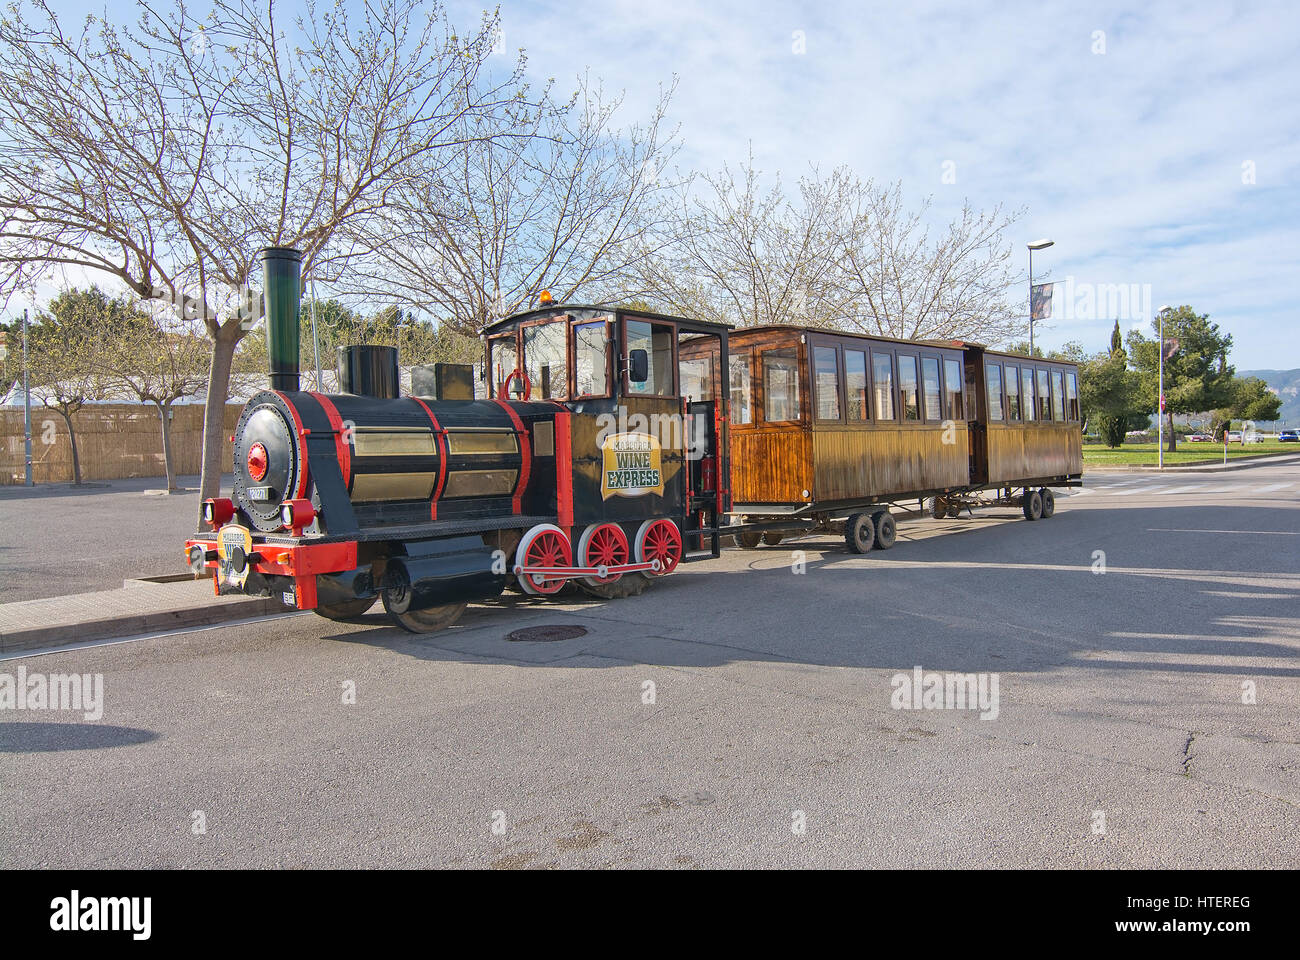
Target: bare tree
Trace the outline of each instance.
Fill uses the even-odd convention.
[[[378,228],[393,238],[386,244],[372,243],[377,255],[369,260],[369,270],[356,276],[371,289],[380,289],[408,305],[434,313],[453,334],[473,335],[489,321],[531,304],[540,290],[549,289],[556,301],[602,302],[634,291],[639,262],[654,255],[664,236],[662,199],[676,183],[668,173],[679,146],[675,130],[668,130],[666,116],[673,88],[663,91],[649,119],[623,129],[614,127],[622,98],[607,99],[599,88],[583,78],[573,100],[536,113],[523,141],[483,137],[478,116],[460,120],[460,148],[425,159],[434,165],[390,194],[389,219]]]
[[[824,176],[816,171],[798,181],[797,198],[787,197],[778,178],[764,190],[751,156],[737,171],[725,166],[719,174],[701,176],[698,186],[680,193],[669,256],[647,261],[650,299],[671,311],[736,324],[789,323],[855,330],[902,338],[969,337],[1001,342],[1022,324],[1009,300],[1015,275],[1003,234],[1018,218],[996,209],[979,214],[966,205],[935,242],[925,224],[929,201],[910,214],[904,207],[899,185],[881,188],[841,167]]]
[[[110,298],[100,289],[92,286],[88,291],[68,290],[53,299],[29,331],[29,377],[33,398],[63,419],[69,438],[72,460],[72,481],[75,486],[82,483],[78,444],[73,417],[87,404],[104,398],[111,385],[104,363],[109,331],[115,320],[131,308],[125,301]]]
[[[197,397],[207,382],[210,347],[193,323],[169,322],[165,316],[152,315],[137,308],[120,315],[106,332],[112,349],[104,351],[103,363],[114,382],[134,395],[142,403],[152,404],[159,415],[163,458],[168,492],[176,490],[171,441],[172,408],[177,400]]]
[[[29,8],[9,7],[0,17],[0,295],[63,270],[102,272],[122,281],[137,297],[171,302],[180,318],[199,320],[211,342],[203,456],[202,497],[218,494],[223,414],[234,350],[249,326],[251,299],[246,288],[255,251],[266,244],[296,246],[304,251],[304,276],[336,278],[363,242],[384,240],[382,231],[368,228],[397,188],[431,164],[428,156],[472,137],[493,138],[530,125],[534,111],[522,82],[523,56],[498,71],[488,67],[500,27],[489,15],[467,37],[456,34],[439,5],[412,0],[366,0],[359,24],[338,4],[321,13],[310,3],[293,39],[286,36],[271,0],[255,6],[248,0],[216,0],[200,20],[182,2],[169,12],[140,0],[135,24],[120,27],[92,14],[76,30],[65,30],[45,0],[34,0]]]

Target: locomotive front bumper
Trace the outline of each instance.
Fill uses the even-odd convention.
[[[197,537],[186,541],[186,561],[197,577],[211,571],[215,595],[279,596],[286,605],[309,611],[332,598],[319,595],[347,590],[355,596],[359,590],[373,592],[368,571],[357,571],[358,551],[356,542],[317,544],[305,543],[285,545],[254,542],[245,528],[222,527],[215,538]],[[349,573],[357,575],[345,586],[334,582],[346,578]],[[359,577],[367,582],[355,582]]]

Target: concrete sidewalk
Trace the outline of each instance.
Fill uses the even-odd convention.
[[[277,598],[221,597],[214,595],[211,579],[196,580],[186,577],[128,581],[119,589],[0,604],[0,654],[173,629],[206,625],[283,612],[288,609]]]
[[[1084,475],[1091,473],[1123,473],[1142,472],[1161,473],[1202,472],[1214,473],[1274,464],[1300,463],[1300,449],[1295,453],[1279,453],[1230,457],[1226,464],[1221,461],[1206,460],[1180,464],[1169,464],[1162,469],[1155,465],[1137,464],[1091,465],[1084,463]]]

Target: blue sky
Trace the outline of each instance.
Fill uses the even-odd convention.
[[[1035,257],[1035,274],[1050,270],[1053,281],[1073,277],[1076,292],[1090,284],[1149,284],[1151,305],[1191,303],[1235,336],[1234,360],[1240,369],[1300,367],[1294,294],[1300,256],[1300,6],[1294,3],[884,3],[574,2],[501,4],[507,49],[526,47],[533,73],[566,82],[587,66],[612,90],[626,91],[628,120],[647,113],[663,82],[680,77],[672,118],[682,123],[683,165],[706,169],[743,159],[751,143],[759,169],[791,180],[811,168],[848,164],[864,177],[903,182],[906,197],[933,196],[936,212],[947,216],[969,198],[976,206],[1028,207],[1015,235],[1017,264],[1024,268],[1024,242],[1050,236],[1057,246]],[[1076,338],[1093,350],[1104,347],[1114,316],[1062,316],[1058,287],[1057,318],[1038,334],[1048,347]],[[483,5],[451,3],[453,21],[468,24]],[[795,52],[801,30],[806,52]]]
[[[706,170],[743,160],[751,146],[759,169],[792,181],[815,165],[825,171],[841,163],[878,182],[901,180],[907,198],[933,197],[936,219],[947,219],[968,198],[976,207],[1028,208],[1013,235],[1015,264],[1024,269],[1026,241],[1050,236],[1057,245],[1035,258],[1035,273],[1085,289],[1135,283],[1145,306],[1190,303],[1234,335],[1237,368],[1300,368],[1294,291],[1300,260],[1300,9],[1296,2],[1210,3],[829,2],[805,5],[725,0],[559,0],[501,3],[506,50],[525,47],[535,79],[554,77],[564,90],[588,67],[609,92],[624,91],[627,123],[648,115],[662,84],[680,78],[671,118],[681,125],[683,167]],[[1091,351],[1106,345],[1114,315],[1080,309],[1065,317],[1059,289],[1054,319],[1038,331],[1044,346],[1079,340]],[[451,0],[448,13],[463,30],[476,25],[485,4]],[[282,24],[306,8],[301,0],[277,0]],[[109,13],[134,18],[134,4],[114,0]],[[78,20],[85,9],[58,0]],[[1130,309],[1121,326],[1133,327],[1138,311]]]

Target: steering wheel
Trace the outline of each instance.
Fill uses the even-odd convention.
[[[498,399],[507,400],[511,399],[510,392],[510,386],[516,376],[520,377],[523,383],[522,400],[526,401],[530,399],[531,393],[531,384],[525,371],[521,367],[516,367],[502,382],[498,392]]]

